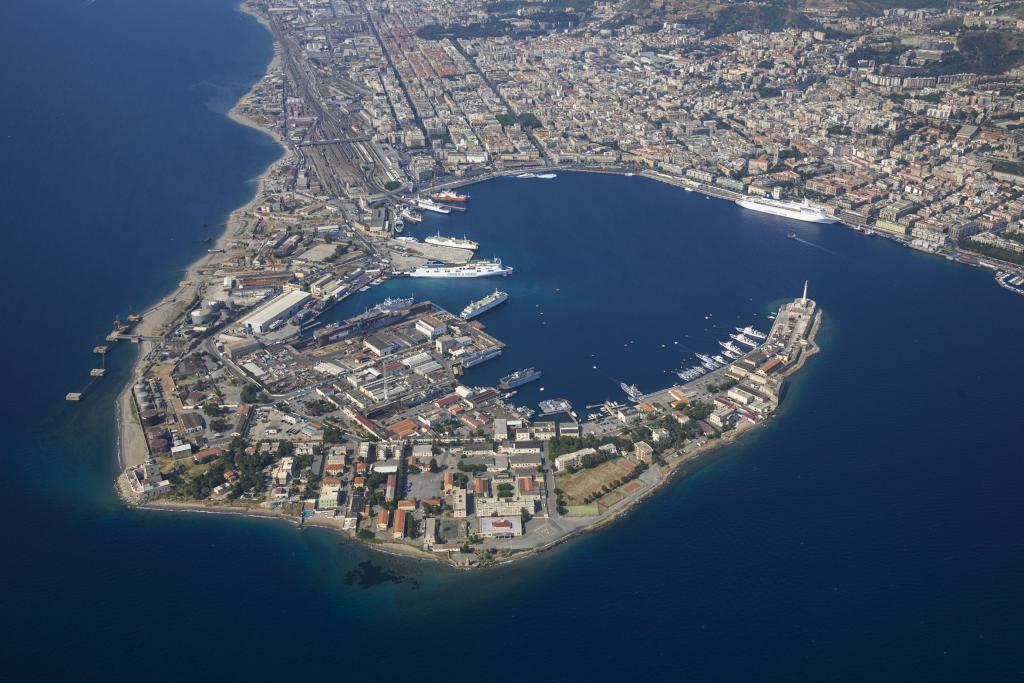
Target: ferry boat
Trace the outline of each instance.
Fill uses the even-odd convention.
[[[620,388],[626,393],[630,400],[635,403],[638,402],[642,394],[636,385],[628,385],[624,383],[620,383]]]
[[[508,298],[508,293],[496,290],[494,292],[481,299],[472,302],[463,309],[460,316],[463,320],[469,320],[476,317],[489,310],[505,302]]]
[[[743,208],[811,223],[837,223],[838,219],[826,213],[819,208],[810,206],[807,202],[800,203],[773,199],[769,194],[762,198],[747,198],[739,199],[734,202]]]
[[[453,191],[442,191],[430,195],[431,199],[438,201],[465,203],[469,199],[469,195],[461,195]]]
[[[464,249],[475,251],[480,246],[477,242],[464,238],[457,238],[438,235],[427,237],[423,242],[440,246]]]
[[[751,338],[758,339],[766,339],[767,335],[749,325],[743,328],[735,328],[737,332],[738,332]]]
[[[443,214],[448,214],[451,212],[451,208],[437,203],[429,199],[417,197],[412,200],[413,204],[417,207],[423,210]]]
[[[428,265],[419,267],[408,273],[412,277],[447,278],[463,278],[480,277],[496,275],[506,275],[513,272],[513,268],[503,265],[499,258],[491,261],[474,261],[461,265]]]
[[[465,356],[461,359],[462,368],[469,368],[502,355],[502,349],[499,347],[490,347],[471,355]]]
[[[509,390],[539,379],[542,375],[541,371],[531,367],[518,370],[500,379],[499,387],[503,390]]]

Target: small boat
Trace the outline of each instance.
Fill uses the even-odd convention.
[[[788,234],[787,232],[787,238],[792,240],[796,240],[797,239],[797,235],[793,232],[789,232]]]

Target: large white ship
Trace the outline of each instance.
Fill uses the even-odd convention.
[[[414,205],[422,210],[445,214],[449,214],[451,211],[450,207],[437,203],[429,199],[421,198],[418,197],[412,200]]]
[[[428,237],[424,239],[425,243],[441,246],[472,250],[478,249],[479,244],[474,241],[464,238],[457,238],[438,235]]]
[[[496,290],[494,292],[481,299],[472,302],[463,309],[460,316],[463,320],[469,320],[476,317],[489,310],[505,302],[508,298],[508,293]]]
[[[488,347],[488,348],[466,356],[462,357],[461,363],[464,368],[468,368],[479,364],[497,357],[501,355],[502,351],[501,347]]]
[[[412,277],[451,278],[461,278],[480,277],[496,275],[507,275],[513,271],[513,267],[503,266],[499,258],[491,261],[473,261],[460,265],[428,265],[416,268],[408,274]]]
[[[542,373],[531,366],[530,368],[521,369],[501,378],[499,388],[506,390],[512,389],[536,380],[540,378]]]
[[[806,203],[800,203],[773,199],[769,197],[763,198],[747,198],[735,200],[737,204],[744,208],[807,222],[820,223],[836,223],[838,219],[826,213],[819,208],[811,206]]]

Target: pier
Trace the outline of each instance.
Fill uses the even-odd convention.
[[[110,350],[108,345],[95,345],[92,353],[100,357],[100,367],[90,369],[89,375],[90,381],[82,390],[69,392],[65,396],[66,401],[78,402],[84,399],[85,395],[96,380],[102,379],[106,374],[105,359]],[[126,326],[121,323],[119,318],[115,318],[112,330],[105,336],[105,341],[110,344],[120,341],[129,341],[137,344],[146,341],[162,341],[166,338],[161,336],[134,334],[130,333],[130,325]],[[130,314],[127,318],[128,323],[133,324],[142,321],[142,314]]]

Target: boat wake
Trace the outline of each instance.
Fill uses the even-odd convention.
[[[834,256],[841,256],[838,253],[822,246],[798,237],[792,239],[796,240],[795,241],[825,252]]]

